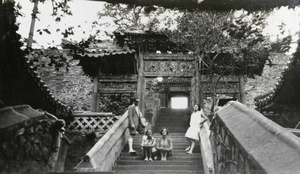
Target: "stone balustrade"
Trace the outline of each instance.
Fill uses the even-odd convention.
[[[74,117],[73,121],[68,125],[67,130],[70,131],[93,132],[95,132],[99,134],[103,134],[105,133],[118,121],[121,116],[117,116],[110,112],[96,112],[83,111],[79,112],[74,112],[73,118]]]
[[[126,111],[122,116],[109,130],[92,148],[85,156],[81,162],[75,167],[76,171],[81,172],[107,171],[112,171],[112,168],[117,158],[121,152],[127,141],[129,136],[129,132],[127,128],[128,126],[128,112]]]
[[[300,162],[300,139],[289,130],[286,129],[273,122],[255,110],[235,101],[231,101],[216,113],[212,121],[210,140],[211,141],[215,172],[216,174],[223,173],[237,174],[240,173],[261,173],[274,174],[299,173],[300,169],[299,160]]]
[[[201,154],[204,168],[205,174],[214,174],[213,157],[211,146],[211,143],[209,138],[210,136],[210,131],[211,133],[210,129],[209,131],[210,123],[209,124],[207,119],[207,122],[204,122],[199,134],[201,140],[200,142]]]

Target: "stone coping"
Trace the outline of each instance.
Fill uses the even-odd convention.
[[[300,170],[299,160],[300,162],[300,139],[294,134],[265,117],[259,112],[240,103],[232,100],[228,105],[219,110],[216,115],[224,125],[229,133],[244,152],[248,154],[250,159],[257,164],[267,173],[298,173]]]
[[[129,134],[129,132],[127,128],[128,126],[128,111],[126,111],[121,117],[105,135],[96,143],[84,157],[82,161],[75,167],[76,171],[84,172],[93,171],[112,171],[112,168],[117,158],[121,152],[127,141]]]

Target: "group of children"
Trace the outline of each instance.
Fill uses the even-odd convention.
[[[166,161],[167,159],[168,154],[170,154],[173,147],[172,140],[172,139],[168,137],[169,132],[168,131],[166,128],[162,128],[160,132],[161,136],[161,137],[156,140],[152,135],[152,130],[148,129],[149,130],[146,130],[145,134],[142,139],[142,144],[141,142],[142,149],[144,153],[145,158],[144,161],[151,161],[157,156],[153,157],[154,155],[152,154],[157,154],[161,156],[161,161]]]

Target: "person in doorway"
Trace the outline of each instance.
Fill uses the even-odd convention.
[[[167,154],[171,152],[173,148],[172,139],[168,137],[169,132],[166,128],[162,128],[160,132],[161,136],[157,141],[156,145],[156,149],[160,152],[161,157],[161,161],[166,161],[167,159]]]
[[[192,154],[193,152],[193,150],[197,141],[200,141],[199,137],[200,129],[202,125],[207,119],[207,118],[204,114],[202,109],[201,108],[199,104],[195,104],[193,108],[193,112],[190,118],[190,126],[186,132],[185,136],[189,144],[189,146],[185,149],[187,154]]]
[[[133,149],[133,137],[137,134],[137,130],[139,122],[139,118],[143,116],[142,115],[138,107],[139,101],[139,99],[135,98],[133,100],[133,104],[128,107],[128,125],[129,131],[130,133],[128,141],[129,149],[129,153],[134,154],[137,152]]]
[[[141,144],[143,152],[144,152],[144,157],[145,157],[144,161],[150,161],[154,160],[152,158],[152,154],[155,150],[155,143],[156,143],[155,139],[152,135],[152,131],[153,130],[150,129],[146,130],[145,134],[142,139],[142,144]]]

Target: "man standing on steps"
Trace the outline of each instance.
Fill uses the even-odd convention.
[[[130,133],[130,135],[128,141],[129,149],[129,153],[131,153],[133,154],[137,152],[133,149],[133,135],[134,137],[137,133],[137,129],[139,121],[139,118],[143,116],[142,115],[138,107],[139,101],[139,99],[135,98],[133,100],[133,104],[128,107],[128,125]]]

